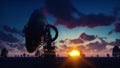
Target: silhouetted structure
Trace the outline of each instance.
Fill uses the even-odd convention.
[[[118,46],[114,46],[112,53],[113,57],[118,57],[120,52],[120,50]]]
[[[83,56],[84,57],[86,57],[84,53]]]
[[[111,55],[107,54],[106,53],[107,57],[111,57],[109,56]]]
[[[3,48],[1,52],[1,57],[7,57],[8,53],[8,50],[5,48]]]
[[[53,48],[51,45],[51,43],[57,39],[58,35],[58,31],[56,27],[52,25],[48,24],[47,25],[47,21],[43,14],[41,10],[35,10],[32,14],[29,20],[27,25],[25,26],[23,32],[24,30],[26,45],[27,51],[30,53],[34,52],[38,47],[39,49],[39,45],[42,43],[46,43],[46,46],[48,47],[44,47],[49,49]],[[55,36],[52,38],[50,30],[52,28],[55,32]]]
[[[56,58],[55,50],[55,46],[52,46],[51,43],[57,39],[58,35],[58,31],[56,27],[47,23],[47,21],[41,10],[35,10],[32,14],[28,22],[28,23],[25,27],[23,31],[24,31],[25,36],[25,40],[26,48],[29,53],[31,53],[38,49],[40,46],[39,47],[40,43],[42,46],[42,43],[47,43],[45,44],[47,45],[43,46],[44,54],[45,64],[47,64],[46,66],[50,67],[53,68],[51,65],[54,65],[55,61],[54,63],[55,56]],[[53,29],[55,33],[55,36],[53,37],[52,38],[51,31],[49,30]],[[35,56],[39,55],[39,51],[37,51],[35,55],[37,55]],[[49,63],[51,63],[50,66],[49,65]]]
[[[99,57],[98,53],[97,56],[98,57]]]
[[[15,57],[18,57],[16,54]]]
[[[38,46],[39,48],[40,43],[45,41],[40,39],[42,38],[40,37],[45,37],[45,29],[46,23],[47,23],[45,18],[44,15],[43,15],[41,10],[35,10],[30,17],[29,22],[28,20],[27,26],[26,24],[23,31],[25,35],[25,41],[26,47],[28,52],[30,53],[34,52],[37,48]]]
[[[22,53],[20,56],[21,57],[23,57]]]
[[[26,53],[23,53],[23,57],[26,57]]]
[[[29,55],[26,56],[29,57]]]

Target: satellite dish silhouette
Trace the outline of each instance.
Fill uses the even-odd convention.
[[[5,48],[3,48],[1,52],[1,57],[7,57],[8,53],[8,50]]]
[[[58,31],[56,27],[52,25],[48,24],[47,25],[47,20],[46,19],[42,13],[43,12],[39,10],[35,10],[32,14],[29,20],[27,26],[26,24],[23,31],[25,35],[25,42],[27,51],[30,53],[34,52],[39,46],[42,42],[47,42],[49,38],[48,35],[49,33],[50,35],[50,30],[53,29],[55,33],[55,35],[52,39],[51,37],[51,40],[48,41],[52,42],[55,41],[57,39],[58,35]]]

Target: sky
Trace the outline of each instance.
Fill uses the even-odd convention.
[[[31,15],[36,9],[43,10],[44,15],[46,18],[49,24],[51,24],[57,27],[59,32],[59,35],[56,41],[55,42],[55,46],[57,46],[56,53],[61,55],[62,56],[67,56],[68,51],[71,49],[78,49],[84,53],[85,53],[86,56],[95,56],[98,54],[101,56],[105,56],[107,53],[111,55],[112,51],[112,48],[117,45],[118,46],[120,46],[120,4],[119,6],[120,0],[28,0],[0,0],[0,46],[0,50],[5,47],[6,48],[9,50],[10,57],[12,55],[24,53],[28,53],[26,50],[24,38],[24,33],[23,35],[22,31],[24,27],[28,22]]]

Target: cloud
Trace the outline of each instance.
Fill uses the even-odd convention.
[[[63,40],[58,41],[61,43],[65,43],[65,41]]]
[[[67,49],[68,47],[68,46],[64,44],[60,46],[63,48],[61,49]]]
[[[120,46],[119,43],[120,45],[120,39],[116,39],[115,41],[109,42],[105,41],[104,38],[99,38],[101,42],[96,42],[98,41],[91,43],[90,43],[86,46],[90,48],[88,49],[97,49],[95,50],[100,51],[106,49],[107,44],[108,45],[115,46],[117,46],[115,45]]]
[[[114,43],[116,44],[114,45],[120,46],[120,39],[116,39]]]
[[[17,49],[22,52],[27,52],[26,47],[24,46],[18,46]]]
[[[100,26],[109,26],[110,25],[116,20],[114,16],[106,16],[103,14],[94,15],[96,14],[89,14],[91,15],[87,15],[80,18],[76,20],[75,21],[71,19],[72,20],[67,21],[69,20],[59,20],[59,18],[57,22],[55,22],[55,25],[63,25],[70,29],[77,27],[85,27],[94,28]]]
[[[49,13],[57,18],[64,20],[70,20],[75,18],[71,15],[71,14],[75,12],[79,14],[80,15],[84,15],[77,10],[76,9],[70,2],[69,0],[46,0],[45,3],[45,8],[47,9],[47,13],[48,11]]]
[[[77,47],[77,48],[84,52],[87,51],[86,47],[82,45],[78,46]]]
[[[69,41],[72,43],[77,44],[84,43],[84,41],[82,39],[78,38],[77,39],[73,39]]]
[[[85,41],[91,41],[96,39],[98,37],[94,35],[87,35],[86,33],[82,33],[80,36],[80,38],[84,40]]]
[[[114,30],[113,28],[112,30],[108,32],[108,35],[112,34],[114,32],[120,32],[120,23],[116,23],[114,26]]]
[[[81,33],[79,37],[74,39],[69,39],[61,40],[58,42],[64,44],[68,41],[70,42],[68,43],[79,44],[84,43],[86,41],[92,41],[96,39],[97,38],[99,37],[96,35],[97,36],[93,35],[89,35],[85,33]],[[105,38],[107,37],[102,37]]]
[[[116,39],[116,40],[109,43],[111,45],[116,46],[120,46],[120,39]]]
[[[7,47],[3,44],[2,43],[1,41],[0,43],[0,49],[5,48]]]
[[[108,35],[112,34],[114,31],[115,30],[112,30],[108,32]]]
[[[106,41],[107,37],[96,37],[99,39],[95,41],[91,41],[96,39],[97,38],[93,36],[96,36],[94,35],[90,35],[92,36],[92,40],[90,37],[89,41],[87,38],[87,42],[88,42],[87,44],[83,44],[86,43],[86,41],[83,41],[83,43],[80,42],[80,39],[77,39],[82,37],[79,37],[75,39],[66,39],[68,40],[64,39],[66,40],[60,40],[62,41],[58,43],[62,43],[60,44],[60,48],[57,50],[62,51],[60,50],[68,52],[70,49],[76,48],[83,52],[85,54],[90,56],[91,55],[95,55],[95,52],[97,54],[104,55],[102,54],[107,55],[104,53],[110,53],[112,50],[113,46],[117,45],[120,46],[119,43],[120,45],[120,39],[116,39],[115,41],[111,41],[111,42]],[[69,43],[65,43],[68,41],[69,41]],[[70,40],[75,40],[75,42],[73,41]],[[83,32],[81,35],[84,34]]]
[[[100,51],[104,49],[105,49],[106,46],[107,45],[99,42],[92,42],[94,43],[90,43],[86,46],[91,50],[97,49],[95,50]]]
[[[99,38],[97,36],[94,35],[88,35],[85,33],[81,33],[79,37],[74,39],[65,39],[65,40],[60,40],[59,43],[61,43],[61,45],[60,45],[62,49],[66,49],[68,50],[74,47],[77,47],[79,49],[86,52],[91,50],[94,49],[94,48],[97,49],[98,46],[98,50],[105,49],[105,46],[101,46],[101,45],[106,45],[107,44],[106,41],[104,41],[103,39],[106,39],[106,37],[103,37],[101,38],[102,44],[98,42],[96,43],[96,42],[93,42],[93,43],[88,43],[88,45],[86,44],[87,46],[84,46],[84,44],[85,42],[89,42],[95,40],[96,38]],[[88,47],[89,49],[85,48]],[[67,42],[68,40],[69,42]],[[100,45],[100,47],[99,46]],[[93,46],[92,45],[93,45]],[[100,48],[100,49],[99,49]]]
[[[20,53],[24,52],[28,52],[27,51],[25,47],[25,44],[23,43],[17,43],[19,42],[14,43],[10,42],[2,41],[0,43],[0,49],[5,48],[7,48],[9,52],[22,52]]]
[[[20,35],[20,36],[24,37],[23,33],[21,33],[23,32],[15,28],[11,28],[10,26],[6,25],[4,25],[3,28],[5,31],[5,32],[0,30],[0,49],[4,47],[8,49],[10,53],[11,52],[22,52],[20,53],[25,52],[26,52],[26,50],[25,45],[23,40],[20,40],[24,38],[20,38],[20,39],[14,36],[16,34]]]
[[[107,46],[108,42],[103,39],[107,39],[103,37],[99,37],[100,40],[102,44],[106,44]]]
[[[115,32],[120,32],[120,23],[116,23],[115,26]]]
[[[15,28],[11,28],[10,26],[6,25],[5,26],[4,24],[3,29],[7,32],[18,34],[22,36],[24,36],[22,31],[19,30]]]
[[[88,44],[86,44],[86,46],[83,46],[84,44],[83,45],[82,44],[80,46],[78,46],[80,48],[80,50],[83,49],[83,51],[97,50],[97,51],[100,51],[106,49],[106,46],[110,43],[103,39],[107,39],[107,37],[99,37],[95,35],[88,35],[86,33],[82,33],[79,38],[81,38],[82,40],[84,40],[84,43],[87,41],[88,41],[89,43]],[[95,40],[97,38],[100,39],[101,42],[96,41],[96,42],[89,42]],[[86,47],[85,49],[84,47]],[[88,49],[87,49],[88,48]]]
[[[119,43],[120,45],[120,39],[116,39],[115,41],[109,42],[105,41],[103,38],[99,38],[101,42],[96,42],[98,41],[90,43],[87,45],[88,48],[92,50],[92,49],[96,49],[98,51],[105,50],[107,45],[116,46],[114,45],[120,46]]]
[[[19,33],[19,32],[16,28],[12,28],[7,25],[4,25],[3,27],[5,31],[13,33]]]
[[[46,0],[46,7],[45,7],[47,10],[47,12],[54,16],[57,20],[54,24],[55,25],[63,25],[70,29],[77,27],[85,27],[94,28],[100,26],[108,26],[112,24],[116,19],[116,18],[115,16],[107,15],[109,16],[102,14],[91,14],[87,15],[80,12],[76,9],[75,8],[70,2],[69,0],[56,0],[58,1],[54,0]],[[77,13],[80,17],[76,19],[73,15],[72,17],[73,13]]]
[[[20,41],[18,39],[11,34],[7,34],[1,31],[0,32],[0,40],[2,41],[14,43]]]
[[[69,50],[73,48],[75,45],[75,47],[79,45],[80,44],[85,43],[79,38],[75,38],[77,39],[67,39],[61,40],[58,42],[62,44],[58,44],[60,45],[60,49],[61,47],[64,51],[65,48],[65,50]]]

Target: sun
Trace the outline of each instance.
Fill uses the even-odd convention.
[[[77,50],[73,50],[69,52],[69,56],[74,57],[80,57],[80,51]]]

